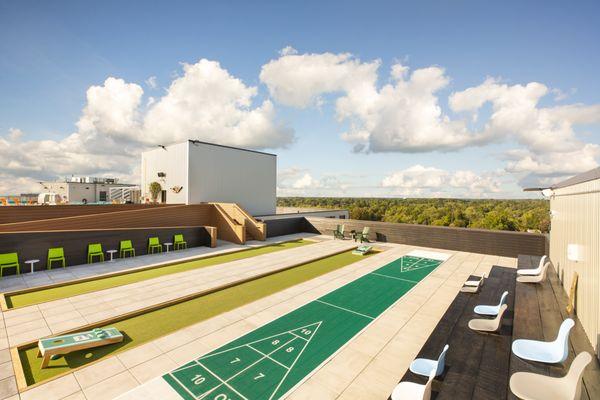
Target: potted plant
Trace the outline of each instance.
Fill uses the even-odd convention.
[[[149,191],[151,195],[153,202],[156,203],[159,195],[162,191],[162,188],[159,182],[153,181],[155,182],[150,183],[149,187]]]

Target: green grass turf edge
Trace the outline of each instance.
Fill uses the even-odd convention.
[[[181,303],[166,307],[108,325],[119,329],[124,335],[124,342],[86,351],[76,352],[59,359],[51,361],[48,368],[40,369],[41,358],[37,358],[37,347],[19,350],[19,354],[27,385],[38,383],[111,355],[127,350],[199,322],[203,321],[277,292],[356,262],[369,256],[352,255],[351,250],[346,252],[301,265],[291,269],[213,293]]]
[[[295,240],[286,242],[272,244],[255,248],[241,250],[221,255],[217,255],[181,263],[134,272],[72,284],[7,296],[6,301],[9,309],[17,308],[65,298],[124,285],[142,281],[162,276],[220,264],[302,246],[315,243],[307,240]]]

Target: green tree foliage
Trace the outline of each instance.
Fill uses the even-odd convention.
[[[522,231],[530,230],[544,232],[548,232],[550,226],[549,203],[545,200],[472,200],[450,199],[395,199],[373,198],[334,198],[285,197],[278,198],[277,205],[283,207],[306,207],[336,209],[347,209],[350,213],[350,218],[354,219],[400,223],[408,223],[443,226]]]

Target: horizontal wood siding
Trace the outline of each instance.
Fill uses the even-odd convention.
[[[73,216],[0,225],[0,232],[22,232],[91,229],[141,228],[150,227],[195,226],[211,225],[211,218],[212,206],[208,204],[199,204],[195,205],[172,205],[168,206],[140,208],[132,210],[116,211],[90,215],[83,215]],[[64,206],[68,207],[79,207],[77,206]]]
[[[453,250],[488,254],[511,257],[516,257],[520,254],[541,255],[545,254],[546,244],[546,237],[541,234],[465,228],[458,228],[370,221],[356,220],[346,220],[310,217],[306,217],[305,231],[310,232],[331,235],[338,224],[344,224],[347,233],[352,230],[361,231],[366,225],[371,228],[371,238],[379,241]]]
[[[116,204],[114,205],[67,205],[45,206],[14,206],[0,207],[0,224],[21,222],[57,218],[70,217],[74,216],[96,214],[119,211],[124,211],[162,207],[166,207],[168,205],[150,204]]]
[[[72,265],[85,264],[87,260],[87,245],[91,243],[101,243],[104,251],[112,249],[118,250],[120,240],[132,240],[137,256],[147,254],[147,242],[149,237],[155,236],[159,237],[161,243],[168,242],[172,243],[174,234],[183,234],[189,247],[206,246],[211,246],[211,238],[207,229],[201,226],[188,226],[184,227],[161,227],[130,229],[89,230],[42,232],[0,233],[0,253],[18,252],[22,272],[29,272],[29,266],[23,262],[30,259],[37,259],[41,261],[35,265],[35,270],[41,270],[46,268],[47,252],[50,247],[64,247],[67,266]],[[11,274],[12,270],[6,269],[5,274]],[[106,260],[110,259],[105,252]],[[54,264],[55,268],[59,264]]]

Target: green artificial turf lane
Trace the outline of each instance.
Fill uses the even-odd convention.
[[[261,298],[361,260],[369,256],[357,256],[348,251],[306,264],[278,273],[200,297],[111,324],[107,327],[116,327],[124,334],[124,342],[86,351],[75,352],[57,360],[50,361],[49,368],[40,369],[41,358],[37,358],[37,347],[21,350],[19,353],[28,386],[110,355],[126,350],[163,336],[185,327],[221,314]]]
[[[305,240],[297,240],[269,245],[257,248],[247,249],[230,253],[208,257],[200,259],[131,273],[77,283],[8,296],[6,299],[8,308],[16,308],[65,298],[133,283],[166,275],[215,265],[297,247],[313,243]]]
[[[280,398],[331,356],[405,294],[430,272],[440,265],[440,261],[405,256],[347,284],[211,352],[164,375],[163,379],[185,400],[194,400],[200,398],[237,400],[268,400]]]

